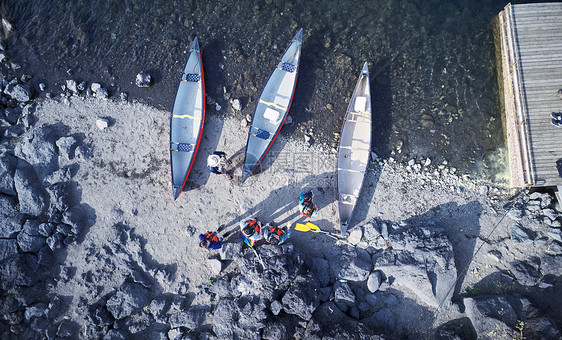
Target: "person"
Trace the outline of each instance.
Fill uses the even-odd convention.
[[[269,243],[275,245],[280,245],[290,238],[292,233],[291,229],[285,226],[281,228],[273,226],[269,223],[264,229],[264,239]]]
[[[314,195],[312,191],[303,192],[305,191],[303,191],[300,196],[299,201],[299,209],[300,213],[308,218],[315,217],[317,214],[317,209],[313,203],[313,199]]]
[[[206,232],[208,233],[200,234],[199,237],[199,242],[200,240],[199,246],[207,250],[207,251],[220,249],[222,246],[222,238],[219,238],[217,232]]]
[[[250,218],[240,222],[240,226],[242,234],[242,238],[247,245],[253,246],[255,242],[263,238],[263,232],[262,223],[258,221],[254,218]]]
[[[232,179],[232,175],[226,170],[225,166],[233,163],[226,158],[227,154],[221,151],[216,151],[212,153],[214,154],[209,155],[207,159],[207,164],[208,168],[211,173],[220,174],[226,174],[228,179]]]

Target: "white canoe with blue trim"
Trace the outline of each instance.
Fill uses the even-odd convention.
[[[365,62],[347,110],[340,137],[337,159],[337,185],[339,216],[340,221],[341,235],[344,236],[346,232],[353,214],[362,186],[370,155],[371,137],[371,99],[368,66]]]
[[[178,198],[184,188],[190,173],[200,143],[205,117],[205,95],[204,78],[201,54],[197,38],[195,38],[191,46],[186,64],[182,74],[171,115],[170,132],[170,143],[171,165],[172,187],[174,200]]]
[[[293,99],[295,89],[298,75],[303,33],[301,28],[293,39],[270,76],[261,94],[255,109],[248,136],[244,164],[242,174],[242,183],[258,168],[278,134],[286,118]]]

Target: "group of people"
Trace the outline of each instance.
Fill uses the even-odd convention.
[[[292,230],[289,226],[277,227],[272,222],[265,225],[255,218],[250,218],[240,222],[241,236],[244,242],[252,248],[257,241],[263,239],[268,243],[275,245],[280,245],[287,241],[291,236]],[[208,157],[208,165],[211,172],[218,174],[226,174],[229,179],[232,179],[232,175],[225,170],[225,166],[232,163],[226,159],[226,155],[224,152],[216,151]],[[302,215],[308,218],[316,217],[318,208],[313,204],[314,193],[310,190],[300,194],[299,201],[299,210]],[[199,246],[209,251],[220,249],[222,245],[223,238],[219,237],[218,232],[208,232],[199,235]]]

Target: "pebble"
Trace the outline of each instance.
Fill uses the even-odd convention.
[[[219,111],[223,108],[217,103],[215,103],[215,110],[217,111]]]
[[[289,115],[288,115],[285,120],[285,124],[284,122],[285,125],[289,125],[293,123],[293,120],[291,116]]]
[[[93,93],[94,93],[99,89],[101,88],[101,84],[95,82],[91,84],[90,88]]]
[[[326,103],[326,108],[329,110],[333,110],[333,105],[329,103],[327,105]]]
[[[231,102],[232,106],[235,111],[240,111],[242,108],[241,104],[239,99],[233,99]]]

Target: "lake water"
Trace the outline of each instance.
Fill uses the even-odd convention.
[[[167,110],[172,107],[180,73],[184,65],[187,51],[194,37],[198,37],[204,53],[207,95],[218,102],[222,110],[209,109],[211,115],[236,115],[240,117],[251,114],[262,87],[280,56],[298,29],[304,28],[302,59],[297,88],[290,114],[295,122],[283,129],[283,134],[296,139],[311,131],[315,142],[331,147],[341,126],[347,105],[363,63],[369,62],[373,100],[373,149],[379,156],[405,162],[414,159],[421,163],[428,157],[435,166],[445,161],[459,173],[506,184],[506,152],[499,103],[492,21],[505,5],[505,1],[467,0],[303,1],[134,1],[97,0],[81,1],[3,0],[2,14],[15,24],[16,32],[6,38],[8,55],[11,61],[22,66],[17,72],[34,75],[33,83],[46,82],[48,91],[57,93],[66,79],[102,82],[114,94],[127,91],[130,98]],[[135,75],[141,71],[148,71],[154,77],[154,84],[149,90],[134,86]],[[230,98],[239,98],[244,106],[241,112],[233,112],[229,103]]]

